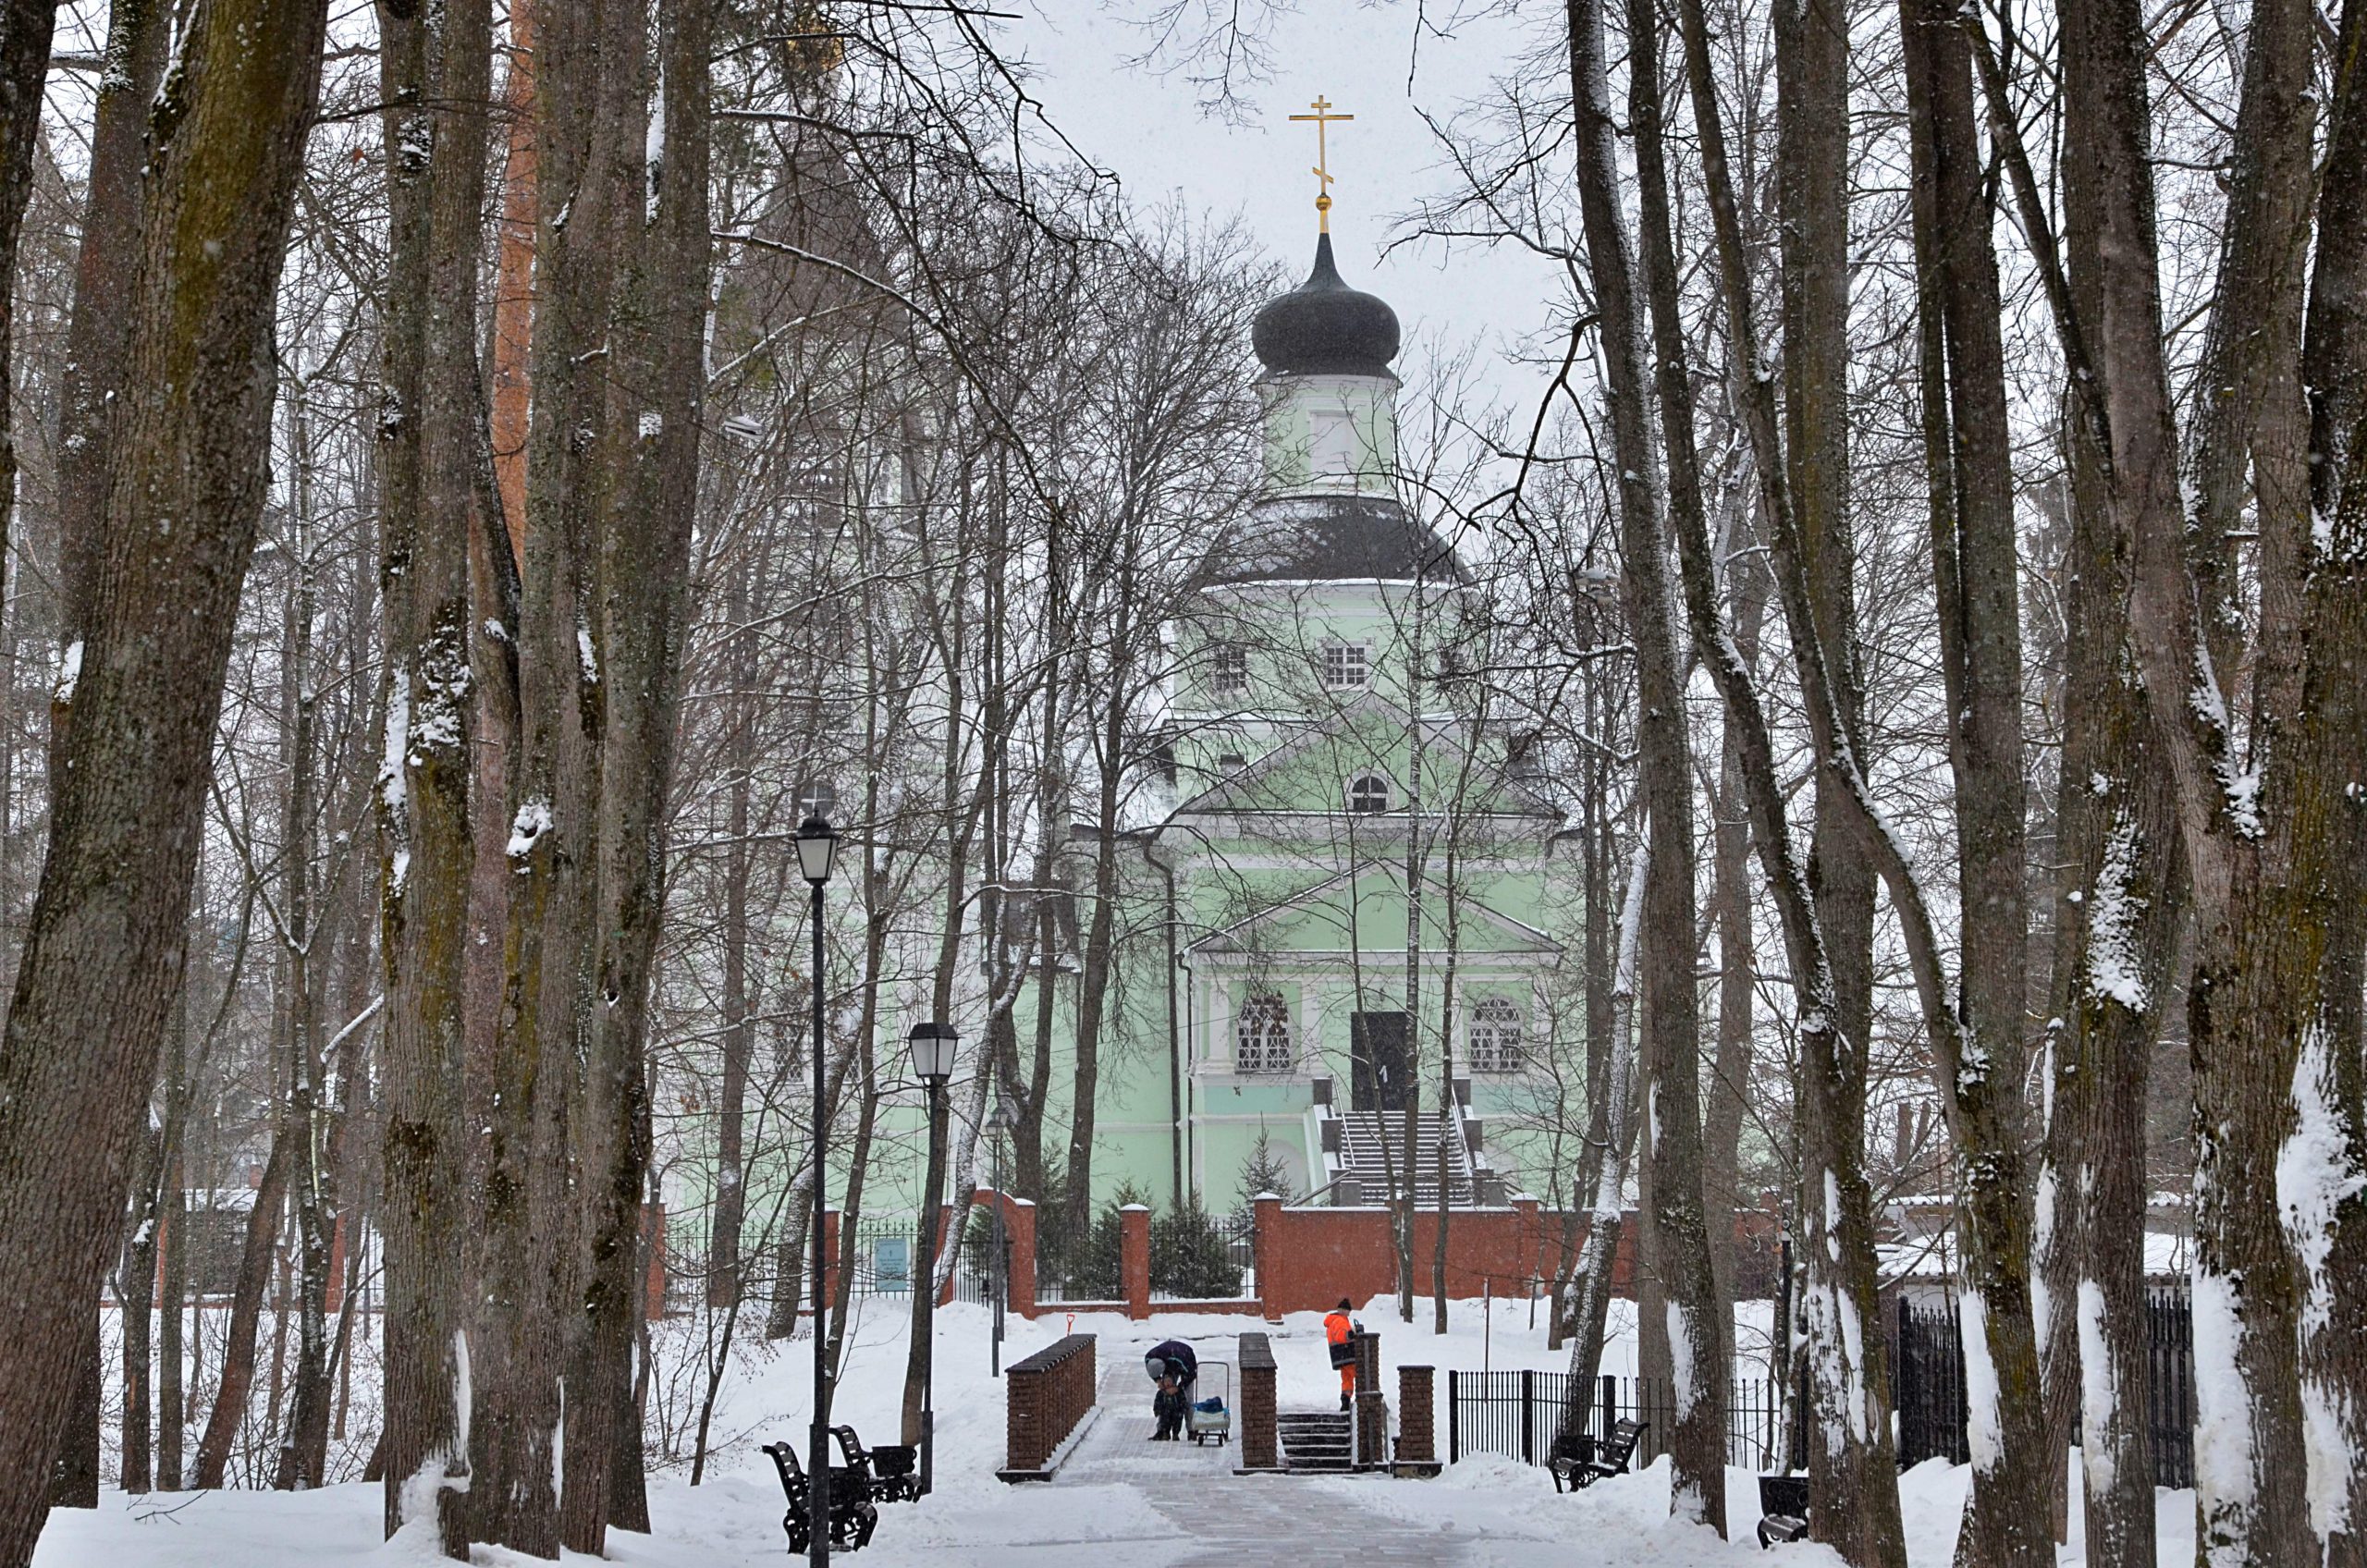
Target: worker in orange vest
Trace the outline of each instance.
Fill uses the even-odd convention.
[[[1324,1322],[1331,1364],[1339,1369],[1341,1385],[1341,1409],[1344,1412],[1351,1409],[1355,1390],[1356,1355],[1350,1340],[1355,1327],[1350,1316],[1351,1303],[1343,1297],[1334,1310],[1326,1317]]]

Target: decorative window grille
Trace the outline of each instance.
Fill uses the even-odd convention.
[[[1355,690],[1367,687],[1370,680],[1369,654],[1366,644],[1359,643],[1331,643],[1323,648],[1323,677],[1325,687],[1333,690]]]
[[[1469,1025],[1468,1055],[1471,1068],[1475,1072],[1503,1073],[1518,1072],[1528,1066],[1519,1011],[1514,1003],[1499,997],[1480,1000],[1473,1010]]]
[[[1236,645],[1219,645],[1213,650],[1210,671],[1210,688],[1214,694],[1224,697],[1234,697],[1245,694],[1249,683],[1247,650]]]
[[[1245,1000],[1236,1024],[1235,1071],[1244,1074],[1273,1074],[1289,1072],[1294,1067],[1294,1053],[1286,1006],[1280,995],[1264,994],[1252,996]]]
[[[1357,777],[1349,783],[1347,793],[1347,809],[1353,813],[1385,813],[1391,808],[1389,781],[1380,776],[1368,774]]]

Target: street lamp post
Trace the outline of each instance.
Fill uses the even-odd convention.
[[[991,1300],[990,1375],[1000,1378],[1000,1351],[1004,1335],[1008,1262],[1003,1217],[1004,1189],[1003,1160],[1003,1137],[1017,1122],[1017,1109],[1007,1099],[999,1097],[989,1117],[995,1131],[993,1146],[996,1196],[992,1213],[992,1235],[990,1257]]]
[[[946,1129],[943,1092],[955,1066],[959,1037],[952,1026],[937,1021],[915,1024],[908,1036],[912,1071],[926,1089],[928,1133],[928,1152],[920,1219],[920,1265],[914,1281],[912,1332],[916,1349],[925,1349],[919,1439],[919,1488],[924,1496],[933,1490],[933,1344],[922,1348],[922,1338],[932,1335],[936,1292],[935,1267],[938,1247],[938,1228]]]
[[[813,1198],[812,1298],[814,1305],[813,1411],[809,1460],[810,1563],[820,1568],[829,1562],[828,1369],[825,1337],[828,1307],[826,1286],[827,1100],[824,977],[824,889],[832,871],[839,835],[819,815],[808,816],[797,829],[796,843],[801,870],[811,888],[813,1047],[815,1108],[812,1132]]]

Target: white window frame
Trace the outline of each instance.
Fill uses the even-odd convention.
[[[1474,1073],[1506,1074],[1522,1072],[1531,1064],[1526,1048],[1524,1023],[1519,1007],[1504,998],[1485,998],[1474,1004],[1466,1024],[1466,1059]]]
[[[1375,773],[1358,775],[1349,782],[1345,795],[1346,808],[1351,814],[1384,814],[1393,809],[1393,792],[1387,778]]]
[[[1213,694],[1222,697],[1234,697],[1245,694],[1249,689],[1248,651],[1238,644],[1220,643],[1212,650],[1209,678],[1209,689]]]
[[[1325,689],[1335,691],[1364,690],[1371,685],[1372,674],[1369,646],[1360,642],[1333,641],[1325,644],[1322,650],[1322,677]]]
[[[1242,1076],[1271,1076],[1291,1073],[1296,1066],[1295,1043],[1286,1000],[1278,991],[1253,993],[1244,998],[1234,1020],[1234,1072]]]

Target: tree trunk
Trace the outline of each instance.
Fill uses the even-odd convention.
[[[664,0],[656,41],[664,94],[660,160],[647,169],[657,193],[651,220],[619,193],[627,348],[639,407],[612,406],[610,434],[621,460],[610,503],[601,515],[593,642],[601,668],[583,674],[606,705],[597,758],[595,982],[582,1137],[587,1182],[583,1307],[568,1388],[583,1390],[592,1411],[630,1412],[642,1196],[651,1155],[646,1048],[649,990],[663,899],[663,838],[678,714],[690,549],[697,496],[709,269],[707,0]],[[593,1555],[603,1551],[615,1457],[625,1439],[614,1420],[570,1423],[560,1535],[565,1546]],[[607,59],[639,59],[645,45],[637,19],[603,45]]]
[[[178,1491],[182,1486],[186,1396],[183,1379],[184,1326],[188,1294],[184,1145],[187,1134],[188,1082],[186,1041],[188,1003],[185,953],[175,1001],[166,1027],[163,1077],[163,1167],[159,1217],[157,1378],[156,1490]]]
[[[133,288],[138,265],[147,114],[162,75],[170,31],[170,7],[157,0],[127,0],[110,8],[105,59],[95,107],[82,240],[79,250],[59,419],[58,463],[60,646],[74,649],[85,639],[104,547],[102,530],[106,500],[109,400],[119,391],[129,344],[130,315],[119,304]],[[61,756],[62,725],[70,711],[72,687],[61,680],[53,707],[52,759]]]
[[[1778,909],[1800,1016],[1796,1123],[1802,1186],[1796,1211],[1802,1273],[1799,1309],[1809,1364],[1809,1394],[1817,1414],[1809,1460],[1811,1536],[1835,1545],[1853,1568],[1904,1568],[1905,1552],[1895,1474],[1887,1372],[1880,1335],[1864,1330],[1876,1311],[1872,1198],[1863,1170],[1864,1040],[1845,1037],[1850,1006],[1827,943],[1852,939],[1854,908],[1833,884],[1805,874],[1794,853],[1768,723],[1755,686],[1717,620],[1713,569],[1699,501],[1673,508],[1688,615],[1743,750],[1753,843]],[[1846,807],[1865,810],[1842,730],[1842,704],[1832,683],[1811,578],[1771,386],[1760,377],[1756,311],[1714,86],[1708,27],[1699,0],[1681,0],[1679,15],[1734,364],[1733,380],[1770,533],[1773,570],[1812,738],[1820,753],[1818,807],[1821,828],[1828,794]],[[1644,178],[1646,245],[1674,494],[1695,491],[1690,387],[1686,382],[1666,182],[1657,157]],[[1805,380],[1838,391],[1838,361],[1804,366]],[[1809,464],[1802,477],[1823,488],[1819,505],[1833,508],[1832,472]],[[1818,39],[1813,49],[1840,49],[1839,36]],[[1839,119],[1837,99],[1814,113]],[[1827,933],[1828,912],[1841,919],[1840,933]],[[1785,159],[1807,153],[1788,140]]]
[[[315,1445],[325,1441],[331,1393],[326,1305],[332,1268],[331,1237],[337,1213],[337,1143],[319,1023],[319,990],[314,958],[319,926],[313,885],[317,780],[312,644],[317,605],[310,534],[313,451],[303,389],[294,396],[291,436],[297,478],[289,564],[295,578],[288,593],[284,665],[288,782],[283,836],[283,916],[288,960],[289,1096],[288,1114],[295,1145],[293,1191],[298,1261],[299,1354],[290,1416],[280,1446],[274,1485],[281,1490],[318,1487],[323,1479]]]
[[[2080,325],[2099,398],[2115,535],[2128,554],[2131,642],[2152,734],[2172,778],[2198,938],[2188,1011],[2198,1135],[2193,1285],[2198,1402],[2198,1552],[2228,1568],[2312,1561],[2319,1555],[2307,1488],[2300,1338],[2309,1327],[2312,1277],[2332,1218],[2329,1158],[2292,1190],[2287,1140],[2321,1108],[2322,1064],[2358,1047],[2356,998],[2328,995],[2322,962],[2343,966],[2341,906],[2363,896],[2350,844],[2355,811],[2335,799],[2349,777],[2334,736],[2357,733],[2361,542],[2344,534],[2347,512],[2312,519],[2301,319],[2312,153],[2312,10],[2288,0],[2263,0],[2252,9],[2192,483],[2194,515],[2184,518],[2171,458],[2176,439],[2161,345],[2141,23],[2114,0],[2083,0],[2067,12],[2066,48],[2083,51],[2079,75],[2067,71],[2067,106],[2087,130],[2083,173],[2093,174],[2093,242],[2073,245],[2074,262],[2093,267],[2097,319]],[[2226,533],[2248,479],[2258,523],[2259,634],[2250,684],[2254,755],[2237,761],[2218,655],[2235,642],[2226,582]],[[2337,153],[2324,190],[2344,192],[2367,172],[2344,168]]]
[[[1637,1048],[1632,1024],[1639,937],[1649,882],[1649,840],[1638,839],[1617,924],[1615,969],[1610,1000],[1609,1051],[1601,1094],[1594,1099],[1589,1113],[1588,1141],[1600,1148],[1594,1189],[1582,1198],[1591,1206],[1587,1232],[1573,1275],[1567,1401],[1561,1411],[1557,1428],[1564,1436],[1585,1428],[1600,1359],[1623,1223],[1622,1190],[1632,1136],[1637,1072]]]
[[[742,1294],[742,1237],[746,1206],[744,1145],[747,1080],[754,1042],[747,963],[749,925],[746,884],[750,873],[751,775],[754,761],[753,704],[741,694],[752,691],[755,678],[754,631],[747,624],[749,563],[735,562],[728,566],[726,614],[731,629],[727,652],[734,697],[731,703],[724,888],[721,1019],[722,1047],[715,1198],[706,1292],[710,1307],[735,1308]]]
[[[19,1305],[0,1325],[0,1385],[11,1390],[11,1420],[0,1428],[0,1562],[29,1559],[74,1374],[76,1317],[93,1299],[117,1245],[133,1146],[170,1013],[222,687],[247,559],[263,504],[272,390],[271,322],[292,197],[317,89],[324,0],[218,0],[192,17],[165,118],[179,117],[169,148],[155,152],[123,398],[116,419],[105,526],[107,554],[78,683],[66,768],[0,1056],[0,1298]],[[6,14],[28,37],[0,51],[10,75],[39,80],[45,6],[18,5]],[[6,105],[8,124],[31,126],[38,87]],[[20,198],[0,179],[0,212],[13,227]],[[11,134],[0,170],[15,167],[19,141]]]
[[[42,113],[57,0],[8,0],[0,6],[0,281],[6,285],[0,288],[0,389],[12,389],[18,385],[11,357],[18,241],[23,217],[32,187],[36,149],[42,139]],[[18,485],[18,468],[11,407],[0,407],[0,558],[6,558]],[[14,398],[0,398],[0,405],[13,405]]]
[[[1981,146],[1968,43],[1955,13],[1930,0],[1901,0],[1900,29],[1907,80],[1921,352],[1922,418],[1941,655],[1954,778],[1962,936],[1955,1027],[1961,1036],[1955,1064],[1940,1060],[1942,1099],[1950,1111],[1958,1187],[1956,1234],[1962,1250],[1961,1318],[1968,1372],[1968,1438],[1974,1471],[1956,1560],[1970,1568],[2053,1568],[2044,1419],[2030,1290],[2030,1234],[2022,1103],[2026,1051],[2028,905],[2017,554],[1990,186]]]
[[[382,854],[378,916],[386,1001],[382,1122],[385,1426],[378,1452],[386,1533],[411,1524],[430,1531],[447,1555],[463,1555],[467,1413],[459,1401],[468,1362],[463,1335],[469,1260],[462,1194],[470,1139],[464,1129],[471,876],[475,858],[471,794],[475,712],[472,675],[468,478],[476,451],[474,328],[484,116],[472,111],[438,114],[432,105],[483,102],[473,72],[490,40],[479,5],[434,12],[428,21],[391,0],[381,8],[381,71],[389,176],[389,302],[383,353],[389,415],[380,423],[381,581],[386,619],[386,759],[376,800]]]
[[[215,1402],[199,1447],[194,1486],[201,1490],[223,1487],[233,1445],[247,1415],[254,1372],[256,1335],[265,1293],[270,1290],[278,1241],[280,1214],[286,1202],[296,1133],[282,1117],[259,1183],[245,1231]]]
[[[142,1135],[131,1201],[129,1233],[122,1253],[120,1297],[122,1323],[122,1416],[119,1478],[126,1493],[148,1493],[153,1483],[153,1440],[154,1411],[152,1395],[158,1257],[158,1229],[164,1212],[165,1142],[162,1127],[152,1121]]]
[[[104,1385],[100,1307],[94,1301],[83,1314],[73,1352],[76,1366],[72,1402],[61,1434],[58,1456],[50,1479],[47,1500],[49,1507],[97,1508],[100,1486],[101,1428]]]
[[[1732,1218],[1747,1206],[1740,1181],[1740,1148],[1753,1069],[1756,950],[1749,882],[1750,830],[1740,741],[1730,725],[1722,731],[1720,776],[1715,797],[1716,822],[1713,831],[1711,913],[1719,948],[1718,1019],[1704,1133],[1704,1198],[1711,1227],[1711,1255],[1718,1296],[1718,1318],[1730,1370],[1734,1361],[1734,1313],[1738,1242]],[[1766,574],[1755,555],[1738,547],[1729,551],[1728,582],[1735,654],[1745,674],[1756,676],[1766,601]]]

